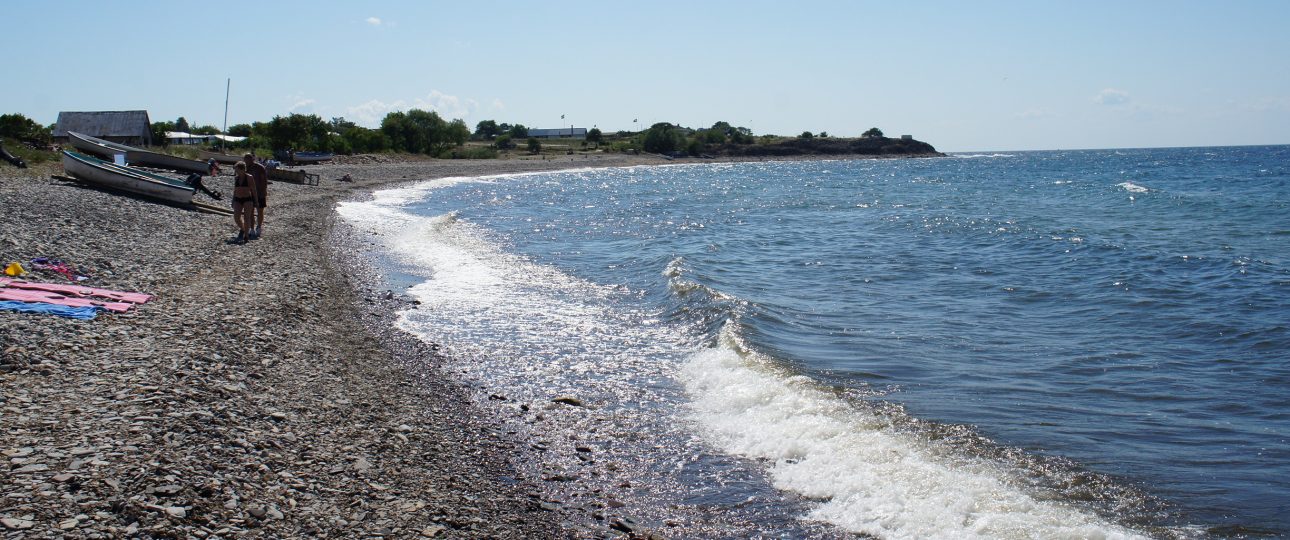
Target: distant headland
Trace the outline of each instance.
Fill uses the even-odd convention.
[[[854,138],[800,138],[789,138],[756,145],[737,145],[727,144],[717,148],[715,154],[728,157],[787,157],[810,156],[861,156],[884,157],[941,157],[946,156],[927,143],[908,138],[871,137]]]

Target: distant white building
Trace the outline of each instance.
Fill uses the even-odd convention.
[[[193,134],[184,132],[166,131],[165,135],[167,143],[172,144],[191,145],[204,144],[220,140],[232,143],[243,141],[247,137],[241,137],[217,134],[211,135]]]
[[[188,132],[167,131],[165,134],[167,144],[172,144],[191,145],[202,144],[208,141],[209,136],[205,135],[186,133]]]
[[[587,134],[587,128],[572,128],[542,129],[528,129],[528,136],[534,138],[562,138],[585,139]]]

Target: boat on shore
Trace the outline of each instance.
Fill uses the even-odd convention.
[[[272,180],[278,180],[307,185],[319,185],[320,174],[310,173],[301,169],[287,169],[279,167],[268,168],[268,178]]]
[[[19,168],[27,168],[26,163],[21,159],[11,154],[0,144],[0,158]]]
[[[209,167],[206,162],[188,159],[167,154],[143,150],[135,150],[127,153],[126,160],[128,164],[168,169],[182,172],[195,173],[204,175],[209,174]]]
[[[132,150],[137,150],[135,148],[75,132],[69,131],[68,134],[69,141],[73,147],[83,152],[111,160],[117,155],[125,155]]]
[[[298,151],[290,153],[289,160],[297,164],[316,163],[331,160],[334,156],[331,152],[306,152]]]
[[[110,159],[115,160],[115,155],[124,154],[124,159],[127,164],[168,169],[189,173],[208,174],[209,168],[205,162],[193,160],[167,154],[146,150],[108,141],[83,134],[68,131],[69,140],[74,147],[84,152]]]
[[[62,154],[62,163],[67,174],[82,181],[103,187],[127,192],[144,196],[175,204],[187,205],[192,203],[196,188],[182,180],[163,176],[120,165],[84,154],[65,150]]]

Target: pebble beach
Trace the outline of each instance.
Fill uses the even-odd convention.
[[[6,474],[0,476],[0,534],[7,538],[567,538],[654,535],[632,527],[630,519],[592,518],[593,509],[566,507],[544,499],[540,485],[516,476],[517,442],[468,399],[468,390],[436,370],[444,361],[434,347],[391,328],[391,314],[411,301],[389,286],[365,253],[363,243],[333,215],[336,202],[366,197],[374,190],[437,177],[666,163],[651,156],[577,156],[563,160],[436,160],[391,162],[384,156],[358,156],[343,163],[307,167],[322,178],[319,186],[273,182],[262,238],[240,246],[229,241],[236,233],[231,217],[162,205],[53,178],[61,167],[0,168],[0,250],[3,263],[47,257],[64,261],[88,278],[82,285],[155,295],[152,300],[122,314],[105,313],[90,321],[0,310],[0,445]],[[228,170],[206,184],[230,194]],[[28,275],[27,280],[58,282],[58,275]],[[199,194],[197,200],[226,207]]]

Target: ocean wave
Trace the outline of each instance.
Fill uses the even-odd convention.
[[[1128,192],[1135,193],[1145,193],[1150,191],[1149,188],[1138,185],[1131,182],[1123,182],[1116,185]]]
[[[965,159],[984,158],[1005,158],[1016,157],[1012,154],[995,153],[991,154],[951,154],[952,157]]]
[[[692,400],[693,415],[711,441],[732,454],[770,461],[770,473],[775,487],[824,501],[815,505],[807,518],[827,522],[853,532],[891,538],[1140,538],[1144,536],[1066,503],[1040,499],[1020,486],[1024,484],[1000,462],[955,454],[902,429],[884,415],[849,402],[804,376],[793,374],[741,343],[736,324],[728,324],[722,331],[718,345],[692,355],[682,368],[680,378]]]

